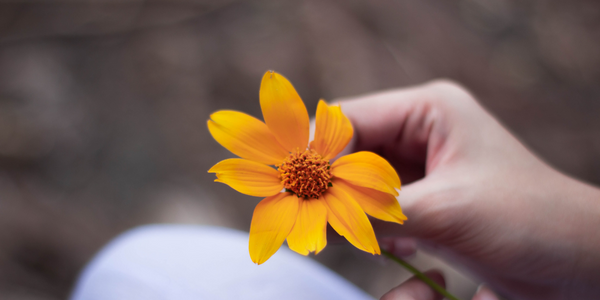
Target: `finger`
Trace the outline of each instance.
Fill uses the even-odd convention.
[[[473,300],[499,300],[498,296],[495,295],[490,289],[483,285],[480,285],[476,293],[472,299]]]
[[[382,300],[441,300],[443,297],[432,289],[426,284],[417,278],[413,277],[389,291],[380,298]],[[438,270],[431,270],[424,273],[426,275],[442,287],[445,287],[445,282],[444,278]]]
[[[402,187],[398,199],[399,203],[404,213],[408,218],[403,225],[372,219],[372,225],[377,234],[378,238],[393,237],[413,237],[421,239],[428,239],[434,237],[441,237],[440,234],[444,232],[453,225],[454,220],[446,217],[448,211],[452,211],[447,207],[453,203],[442,204],[435,199],[446,197],[446,183],[440,181],[435,178],[427,178]]]
[[[480,130],[474,124],[482,125],[486,119],[490,119],[467,91],[458,85],[447,81],[436,81],[424,85],[363,96],[341,102],[341,106],[344,113],[351,121],[354,127],[356,140],[352,151],[364,150],[377,152],[387,159],[402,172],[412,172],[411,176],[418,175],[419,167],[422,175],[426,165],[428,174],[445,159],[449,159],[448,150],[444,147],[449,140],[457,141],[464,137],[464,132]]]
[[[424,177],[431,129],[438,114],[431,114],[431,106],[432,93],[427,85],[419,87],[369,95],[343,102],[341,106],[346,116],[350,119],[355,131],[353,138],[344,152],[365,150],[375,152],[386,158],[398,172],[404,184],[416,181]]]
[[[388,244],[392,241],[399,238],[415,238],[422,239],[443,238],[445,233],[451,233],[446,229],[453,226],[454,219],[444,217],[444,211],[448,207],[429,201],[434,198],[433,193],[443,194],[438,184],[431,180],[421,180],[405,187],[400,191],[399,202],[404,214],[408,216],[408,220],[402,225],[396,223],[384,221],[371,217],[369,219],[378,239],[384,243]],[[411,243],[403,243],[410,240],[405,239],[398,244],[399,253],[398,256],[407,256],[412,254],[412,248],[416,248],[414,239],[410,239]],[[339,235],[331,226],[327,226],[327,239],[329,244],[341,244],[346,243],[345,238]],[[394,249],[395,245],[391,245],[389,249]]]
[[[393,144],[400,143],[404,147],[398,147],[402,156],[416,160],[424,160],[424,156],[429,134],[429,129],[433,120],[428,114],[427,107],[431,106],[431,100],[434,96],[429,85],[380,93],[364,96],[350,100],[341,103],[343,111],[353,124],[357,138],[355,145],[355,150],[370,150]]]

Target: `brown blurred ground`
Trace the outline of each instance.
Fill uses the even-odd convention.
[[[108,240],[132,226],[155,222],[173,222],[213,224],[247,230],[257,198],[243,196],[221,184],[213,183],[207,169],[217,161],[232,156],[209,137],[205,123],[210,113],[219,109],[237,109],[259,117],[258,88],[262,73],[271,68],[291,79],[312,113],[319,98],[331,99],[410,85],[441,77],[451,78],[470,88],[482,103],[539,155],[558,168],[584,180],[600,185],[600,3],[596,1],[510,1],[506,0],[420,1],[340,1],[332,0],[292,1],[181,0],[177,1],[104,0],[86,1],[4,1],[0,1],[0,299],[65,299],[81,267]],[[350,247],[330,246],[317,258],[377,297],[408,276],[396,266],[383,266],[356,256]],[[458,276],[449,283],[466,298],[473,286]],[[416,262],[423,268],[433,263],[426,258]]]

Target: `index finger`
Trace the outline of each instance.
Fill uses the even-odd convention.
[[[398,147],[406,156],[415,157],[415,150],[421,150],[427,144],[428,129],[431,125],[432,118],[426,118],[430,104],[430,100],[433,96],[426,85],[405,89],[388,91],[357,97],[352,99],[344,100],[340,103],[344,113],[351,121],[355,129],[356,139],[353,150],[371,150],[390,145],[402,145],[405,147]]]
[[[407,170],[421,168],[421,177],[433,169],[442,158],[443,154],[443,147],[449,139],[460,137],[465,133],[476,129],[472,124],[481,124],[480,120],[472,120],[479,115],[476,111],[479,107],[467,91],[457,84],[442,80],[414,87],[377,93],[345,100],[340,102],[343,112],[352,122],[355,132],[355,138],[349,151],[360,151],[364,150],[376,152],[382,155],[396,167]],[[409,178],[409,182],[420,178]]]

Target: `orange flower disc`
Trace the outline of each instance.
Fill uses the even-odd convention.
[[[331,177],[329,160],[323,159],[322,156],[312,149],[301,152],[298,148],[296,152],[292,152],[284,161],[283,163],[277,166],[280,173],[280,178],[285,188],[295,194],[300,198],[307,200],[311,198],[317,199],[327,190],[331,183]]]

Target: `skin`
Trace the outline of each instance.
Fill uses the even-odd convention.
[[[465,89],[452,82],[438,81],[421,86],[369,95],[342,101],[342,108],[353,124],[356,138],[348,149],[352,151],[371,150],[385,157],[398,171],[404,183],[398,200],[409,219],[404,225],[373,221],[373,225],[384,247],[405,256],[413,238],[418,246],[439,255],[469,271],[501,295],[513,299],[596,299],[600,292],[600,189],[569,177],[552,168],[535,156],[486,111],[477,102]],[[382,299],[439,299],[426,293],[427,287],[417,280],[409,280],[385,295]],[[486,289],[482,289],[484,294],[494,296]],[[481,291],[473,299],[496,299],[492,298],[478,298]]]
[[[383,300],[443,300],[442,296],[436,293],[427,285],[418,279],[413,277],[400,285],[394,288],[380,298]],[[487,287],[483,286],[478,289],[472,300],[499,300],[499,298],[490,290]],[[440,285],[445,286],[445,282],[443,276],[437,271],[434,270],[425,272],[426,275]]]

